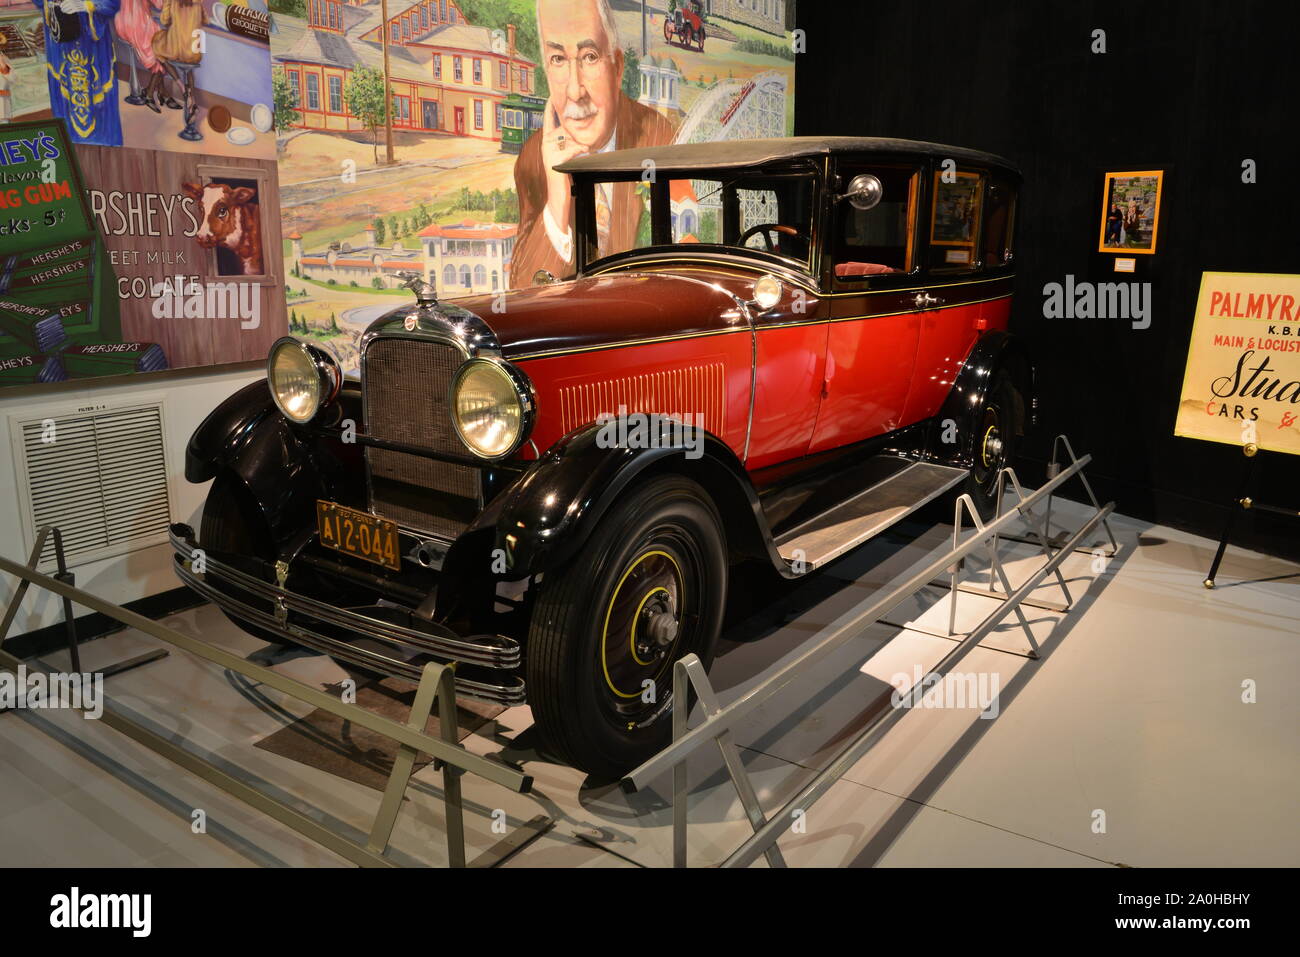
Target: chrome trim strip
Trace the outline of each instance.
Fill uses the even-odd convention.
[[[582,347],[562,348],[511,356],[510,361],[515,363],[532,360],[619,348],[628,346],[651,345],[659,343],[737,333],[745,330],[738,328],[729,329],[713,329],[696,332],[633,340],[625,340]]]
[[[339,658],[359,667],[418,682],[423,674],[420,665],[387,656],[371,650],[350,645],[304,630],[280,625],[272,615],[225,595],[200,580],[181,577],[187,585],[204,598],[257,626],[317,652]],[[526,703],[524,684],[521,678],[508,685],[496,685],[467,679],[457,674],[455,681],[457,695],[505,705]]]

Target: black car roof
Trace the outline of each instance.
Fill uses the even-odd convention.
[[[667,170],[696,171],[758,167],[787,160],[838,154],[860,154],[864,153],[901,154],[953,159],[959,162],[1004,169],[1019,175],[1019,169],[1007,159],[991,153],[935,143],[894,138],[838,136],[832,137],[796,137],[722,141],[651,146],[604,152],[578,157],[555,167],[560,172],[584,175],[604,173],[617,174],[642,173],[646,159],[653,160],[655,167]]]

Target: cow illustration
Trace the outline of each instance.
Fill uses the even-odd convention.
[[[233,187],[226,183],[212,182],[206,185],[184,182],[181,187],[185,195],[196,202],[201,210],[200,227],[195,237],[200,246],[209,249],[226,248],[238,259],[242,273],[246,275],[263,274],[263,256],[258,203],[253,201],[256,195],[255,189],[244,186]]]

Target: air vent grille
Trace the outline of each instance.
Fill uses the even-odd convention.
[[[156,405],[22,421],[18,426],[20,485],[25,490],[33,542],[36,529],[50,525],[61,529],[67,561],[74,564],[117,555],[166,540],[170,511],[162,409]],[[41,565],[47,568],[55,564],[52,540],[45,546]]]

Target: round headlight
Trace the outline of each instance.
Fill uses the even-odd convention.
[[[332,356],[321,350],[289,337],[279,339],[273,346],[268,357],[267,377],[272,396],[278,408],[290,420],[299,424],[309,422],[321,407],[333,400],[341,385],[342,377],[341,371]]]
[[[524,439],[531,424],[533,404],[530,387],[521,372],[502,362],[485,357],[468,360],[458,371],[452,385],[451,403],[455,428],[463,443],[478,456],[492,459],[503,458],[515,450]]]
[[[769,274],[760,277],[753,285],[753,297],[755,302],[761,309],[766,310],[773,308],[780,300],[782,293],[782,283],[775,277]]]

